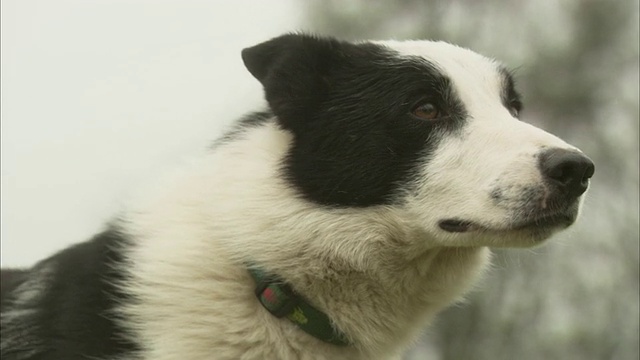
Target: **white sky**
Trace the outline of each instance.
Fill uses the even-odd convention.
[[[254,0],[233,1],[153,0],[1,0],[2,102],[2,170],[1,258],[3,267],[27,266],[70,244],[86,240],[98,231],[120,207],[131,191],[148,179],[205,148],[232,120],[262,105],[262,93],[258,82],[245,70],[240,57],[240,50],[282,33],[299,29],[300,15],[294,1]]]

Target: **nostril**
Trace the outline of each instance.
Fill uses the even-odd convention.
[[[561,163],[550,165],[547,174],[548,177],[561,183],[565,184],[572,180],[572,175],[576,172],[574,168],[574,164],[566,162],[565,163]]]
[[[583,181],[586,181],[593,177],[595,170],[595,166],[591,160],[587,158],[587,159],[589,162],[589,164],[587,166],[583,175]]]
[[[593,163],[589,160],[589,163],[585,168],[581,179],[581,183],[585,188],[588,187],[590,177],[591,179],[594,174],[595,168],[595,167]]]
[[[541,172],[562,191],[576,197],[585,192],[589,183],[589,179],[593,176],[595,167],[592,161],[587,157],[579,152],[561,149],[552,149],[544,152],[540,158],[540,164]]]
[[[582,159],[571,156],[564,156],[551,162],[549,170],[547,175],[551,178],[565,184],[577,180],[582,182],[587,181],[593,176],[594,171],[594,167],[592,163],[587,163]]]

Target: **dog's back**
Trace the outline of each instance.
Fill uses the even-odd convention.
[[[114,308],[126,298],[116,287],[122,279],[120,257],[116,249],[122,246],[122,237],[111,228],[96,236],[90,241],[73,246],[39,263],[29,270],[2,270],[1,354],[3,359],[73,359],[121,355],[134,349],[134,345],[123,335]]]
[[[0,272],[0,311],[2,311],[10,298],[9,294],[27,277],[28,270],[12,269],[2,269]]]

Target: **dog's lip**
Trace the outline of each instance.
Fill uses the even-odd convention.
[[[477,229],[477,225],[473,222],[459,219],[455,218],[451,218],[453,219],[448,219],[442,220],[438,222],[438,226],[443,230],[447,232],[455,233],[459,233],[472,231]]]
[[[438,226],[444,231],[452,233],[463,233],[477,231],[512,231],[560,227],[566,227],[570,225],[575,221],[575,217],[567,213],[557,213],[514,222],[506,226],[494,226],[481,224],[477,222],[469,220],[457,218],[451,218],[438,221]]]
[[[574,222],[576,217],[574,215],[567,213],[558,213],[556,214],[546,215],[523,221],[514,223],[516,224],[510,226],[510,230],[520,230],[534,228],[566,227],[570,225]]]

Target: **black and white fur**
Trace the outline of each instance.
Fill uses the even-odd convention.
[[[488,266],[489,247],[526,247],[536,245],[575,221],[594,166],[581,152],[556,137],[517,119],[522,105],[510,73],[496,61],[444,42],[418,41],[348,42],[297,34],[282,36],[242,51],[246,67],[262,83],[270,109],[245,117],[205,155],[141,195],[94,239],[63,251],[22,272],[6,273],[10,278],[2,290],[1,349],[2,359],[332,359],[398,359],[437,312],[461,297]],[[245,268],[249,261],[286,280],[295,291],[326,313],[353,344],[344,347],[327,344],[298,329],[292,322],[271,316],[255,299],[254,282]]]

